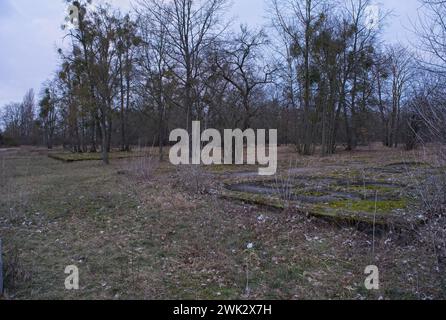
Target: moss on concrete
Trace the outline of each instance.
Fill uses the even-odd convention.
[[[374,201],[366,200],[356,201],[346,200],[331,202],[327,207],[334,209],[348,209],[346,210],[357,212],[372,213],[376,211],[378,213],[389,213],[395,210],[399,209],[403,209],[407,208],[407,201],[403,199],[398,200]]]

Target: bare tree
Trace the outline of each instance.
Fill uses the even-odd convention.
[[[172,70],[182,88],[182,101],[181,106],[186,112],[186,126],[191,131],[191,119],[203,120],[203,111],[199,109],[200,104],[199,85],[202,80],[204,59],[202,55],[206,49],[210,47],[225,29],[226,25],[222,25],[221,17],[221,13],[225,8],[228,0],[174,0],[170,1],[158,0],[139,0],[140,7],[147,11],[152,12],[152,16],[161,24],[166,24],[167,40],[171,49],[169,52],[170,57],[175,63],[175,69]]]
[[[446,1],[434,0],[421,0],[422,5],[422,14],[420,14],[418,22],[415,26],[415,30],[421,42],[417,46],[421,53],[417,60],[420,66],[429,76],[429,81],[426,81],[428,89],[423,91],[423,104],[417,104],[416,111],[423,121],[433,138],[442,142],[446,142],[446,132],[444,129],[446,126],[446,118],[444,115],[446,96],[446,88],[445,84],[446,69]]]
[[[325,18],[324,11],[326,2],[323,0],[272,0],[271,5],[274,16],[274,24],[281,33],[284,33],[291,43],[288,47],[291,53],[291,57],[299,61],[298,66],[299,70],[302,75],[299,77],[300,91],[301,93],[299,99],[302,106],[302,115],[297,145],[300,152],[307,155],[314,152],[314,131],[315,127],[313,114],[314,110],[312,83],[312,77],[311,77],[313,58],[311,49],[315,38],[316,32],[321,20]]]
[[[131,20],[130,16],[127,13],[123,18],[118,16],[117,27],[117,45],[117,55],[119,75],[120,107],[121,137],[121,151],[130,151],[130,147],[127,135],[128,128],[127,127],[127,114],[130,108],[132,90],[132,80],[134,76],[134,69],[133,65],[136,61],[135,57],[136,47],[140,45],[141,40],[137,35],[137,26],[135,22]]]
[[[271,82],[274,71],[269,65],[264,63],[265,59],[261,54],[268,42],[267,38],[263,31],[253,32],[249,31],[246,26],[241,26],[240,34],[235,37],[224,45],[225,49],[221,53],[216,55],[215,62],[220,74],[238,93],[241,99],[243,108],[242,129],[245,130],[250,127],[252,117],[254,117],[258,111],[253,104],[253,97],[258,89]]]
[[[25,95],[22,102],[21,107],[20,118],[21,143],[28,144],[32,143],[32,138],[33,130],[35,126],[35,106],[36,108],[34,90],[30,89]]]
[[[374,44],[379,33],[379,28],[368,26],[369,16],[369,10],[372,4],[370,0],[346,0],[344,6],[345,13],[343,18],[347,21],[349,30],[348,34],[349,38],[345,54],[345,84],[349,89],[349,99],[343,105],[344,120],[346,128],[347,144],[347,150],[352,150],[357,144],[356,138],[360,135],[361,123],[358,114],[358,107],[360,79],[364,72],[364,68],[368,68],[369,63],[368,54],[373,51]],[[379,26],[386,15],[381,15],[375,25]],[[343,91],[348,91],[344,87]]]
[[[21,115],[22,107],[20,103],[9,103],[3,107],[2,114],[1,113],[2,118],[2,122],[4,129],[4,133],[5,137],[9,137],[11,139],[16,143],[20,143],[21,131],[21,121],[22,117]]]
[[[116,61],[117,55],[116,39],[117,20],[111,12],[110,7],[100,7],[95,11],[91,12],[89,23],[92,49],[89,53],[91,64],[88,66],[92,69],[89,76],[93,82],[95,87],[95,104],[97,107],[102,141],[101,146],[103,164],[109,164],[109,157],[112,127],[112,116],[113,102],[117,94],[116,86],[119,78],[119,65]]]
[[[43,91],[42,97],[39,103],[40,110],[39,115],[43,126],[44,132],[44,140],[47,145],[48,149],[53,149],[53,141],[57,123],[57,105],[58,101],[55,84],[50,81],[46,86],[46,87]]]
[[[170,57],[170,52],[172,49],[169,45],[167,16],[163,15],[163,11],[160,7],[156,7],[149,10],[138,10],[140,35],[142,39],[142,45],[140,48],[138,57],[139,73],[138,78],[139,86],[139,93],[145,98],[140,109],[144,114],[148,114],[147,109],[155,106],[157,116],[159,156],[161,162],[163,159],[163,148],[165,143],[167,126],[171,106],[174,104],[174,90],[177,84],[176,79],[172,70],[175,68],[175,63]]]
[[[388,133],[389,134],[388,141],[388,147],[398,147],[398,136],[400,123],[401,109],[404,97],[407,93],[409,81],[412,73],[412,56],[405,47],[390,47],[390,68],[392,85],[391,96],[392,105]]]
[[[446,76],[446,1],[436,0],[421,0],[422,5],[422,15],[419,16],[418,22],[415,26],[415,30],[420,40],[420,45],[416,46],[423,54],[419,61],[419,62],[425,70],[445,76]]]

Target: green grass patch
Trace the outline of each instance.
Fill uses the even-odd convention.
[[[389,213],[395,210],[400,209],[405,209],[407,206],[407,200],[397,200],[377,201],[377,202],[369,200],[356,201],[346,200],[338,201],[329,203],[329,207],[333,209],[345,209],[351,211],[358,212],[371,213],[375,212],[382,213]]]

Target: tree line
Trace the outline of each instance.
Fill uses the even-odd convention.
[[[109,5],[100,5],[91,10],[91,1],[67,1],[79,9],[76,27],[65,28],[65,46],[58,50],[60,63],[55,77],[45,83],[37,99],[31,89],[20,103],[7,104],[2,111],[3,130],[0,134],[0,143],[11,145],[30,144],[62,145],[73,152],[101,152],[103,160],[107,165],[112,148],[128,151],[134,146],[158,146],[161,160],[170,131],[177,128],[191,129],[192,121],[201,121],[203,128],[278,129],[280,143],[296,145],[296,151],[306,156],[317,153],[324,155],[334,154],[340,147],[349,150],[378,141],[390,148],[402,145],[411,150],[421,142],[443,137],[445,115],[443,107],[445,100],[444,78],[446,67],[446,29],[443,18],[446,13],[446,2],[433,0],[421,1],[423,13],[415,27],[420,44],[414,49],[384,42],[382,34],[386,20],[392,18],[391,13],[373,11],[371,0],[343,0],[336,3],[324,0],[267,0],[269,21],[263,28],[235,27],[227,16],[229,0],[136,0],[132,12],[124,13]]]

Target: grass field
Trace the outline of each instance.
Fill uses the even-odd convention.
[[[295,196],[322,197],[327,194],[364,194],[364,200],[329,200],[306,207],[301,202],[268,195],[227,190],[228,185],[254,183],[270,190],[272,181],[260,180],[252,167],[226,166],[198,168],[175,168],[168,163],[120,154],[111,157],[111,165],[106,167],[95,158],[71,162],[54,160],[44,149],[23,148],[0,151],[0,237],[3,241],[6,299],[353,299],[424,299],[445,297],[445,288],[440,284],[444,277],[438,268],[435,255],[428,244],[418,240],[415,229],[420,227],[409,218],[421,215],[414,189],[431,169],[428,152],[411,153],[374,147],[325,158],[297,156],[292,148],[282,147],[279,154],[280,168],[276,182],[297,181],[292,192]],[[394,228],[391,219],[381,228],[371,224],[360,227],[354,218],[351,224],[338,220],[339,212],[364,213],[370,217],[379,213],[408,218],[408,228]],[[364,286],[366,265],[377,265],[380,271],[380,291],[367,291]],[[75,264],[80,270],[80,291],[66,291],[64,268]],[[338,182],[328,189],[318,182],[328,177]],[[314,213],[316,209],[331,210],[328,219]],[[370,198],[382,194],[398,198],[394,200]],[[374,184],[348,183],[374,180]]]

